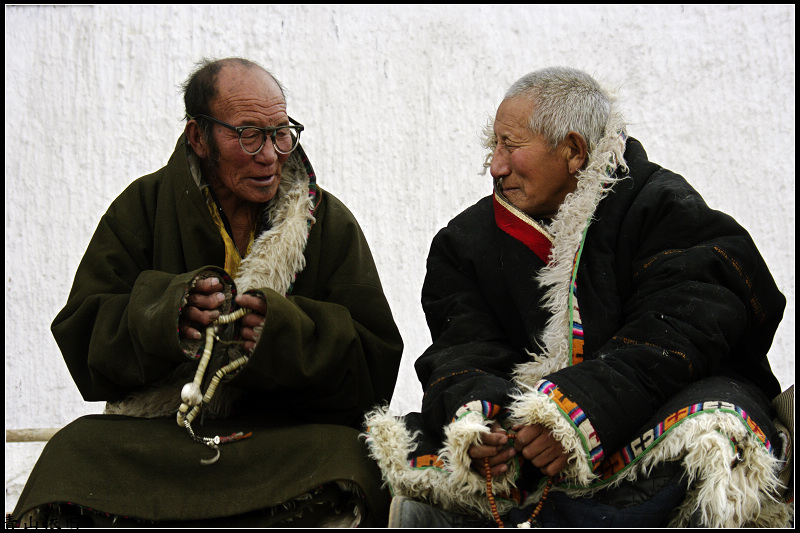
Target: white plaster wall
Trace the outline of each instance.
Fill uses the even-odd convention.
[[[302,138],[321,185],[340,197],[357,216],[369,241],[407,348],[392,407],[397,414],[418,409],[421,395],[412,364],[430,341],[419,302],[428,246],[435,232],[456,214],[490,192],[490,178],[479,174],[484,155],[478,137],[510,83],[529,71],[558,63],[581,68],[619,90],[632,135],[642,140],[652,160],[686,176],[712,206],[731,214],[750,230],[789,303],[770,356],[783,387],[794,383],[795,283],[795,6],[446,6],[426,6],[181,6],[6,7],[5,190],[5,388],[6,428],[59,427],[81,415],[100,412],[101,404],[83,402],[69,375],[48,327],[66,300],[74,272],[103,211],[129,182],[164,165],[181,131],[182,105],[178,87],[200,57],[245,56],[271,69],[289,90],[289,114],[307,126]],[[41,446],[34,444],[6,445],[6,510],[11,511]]]

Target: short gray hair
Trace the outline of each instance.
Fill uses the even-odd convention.
[[[579,70],[565,67],[550,67],[527,74],[514,83],[506,93],[504,99],[519,97],[527,98],[534,103],[532,114],[528,121],[531,131],[544,137],[554,149],[572,130],[582,135],[588,144],[590,152],[604,135],[606,126],[611,109],[611,99],[608,93],[589,75]]]

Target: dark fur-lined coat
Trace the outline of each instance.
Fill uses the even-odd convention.
[[[781,391],[765,357],[786,304],[751,238],[731,217],[711,209],[683,178],[649,161],[640,143],[630,138],[624,146],[624,159],[609,185],[585,179],[548,228],[518,212],[498,194],[483,199],[453,219],[433,240],[421,299],[434,342],[415,364],[424,392],[422,411],[399,420],[378,409],[369,415],[369,444],[394,492],[427,501],[447,509],[481,513],[491,518],[484,479],[472,470],[467,452],[493,420],[548,426],[569,453],[569,463],[555,487],[585,495],[646,474],[650,466],[681,458],[689,475],[703,479],[674,518],[673,525],[686,525],[699,512],[706,525],[781,524],[785,511],[763,512],[775,491],[781,439],[772,424],[769,401]],[[519,481],[517,464],[492,483],[498,493],[510,494]],[[711,457],[691,457],[690,447],[703,439],[721,452],[716,467]],[[730,443],[735,440],[746,466],[731,474],[730,464],[736,453]],[[528,227],[522,234],[533,238],[515,236],[515,223]],[[497,505],[507,510],[512,503],[504,500]],[[729,492],[710,494],[721,485]]]
[[[279,192],[264,210],[261,231],[233,280],[223,269],[226,257],[222,237],[212,218],[193,157],[182,136],[167,166],[132,183],[113,203],[101,221],[79,266],[67,303],[51,327],[74,381],[86,401],[108,401],[108,415],[82,419],[51,441],[19,502],[18,512],[51,502],[67,501],[107,513],[153,521],[198,519],[232,515],[283,503],[328,482],[353,482],[370,502],[386,502],[375,467],[367,461],[357,436],[365,409],[391,400],[403,346],[367,243],[353,215],[337,198],[316,186],[314,173],[300,146],[285,163]],[[175,423],[182,385],[192,379],[203,346],[179,339],[178,318],[192,282],[203,276],[218,276],[225,284],[230,309],[234,294],[254,291],[265,298],[268,310],[260,339],[245,366],[220,387],[225,406],[208,410],[193,423],[196,433],[213,436],[215,431],[253,431],[253,437],[224,447],[218,463],[202,468],[197,460],[210,454]],[[225,326],[211,368],[241,355],[236,347],[237,326]],[[62,471],[50,478],[53,465],[66,465],[74,475]],[[74,452],[85,445],[103,450]],[[95,458],[105,457],[99,472]]]

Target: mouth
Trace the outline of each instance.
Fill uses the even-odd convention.
[[[268,176],[252,177],[246,178],[255,184],[262,187],[271,185],[276,182],[279,178],[277,174],[273,174]]]

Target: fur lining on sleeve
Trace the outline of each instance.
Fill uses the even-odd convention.
[[[403,419],[389,414],[387,407],[368,412],[366,419],[368,430],[362,435],[366,440],[370,455],[379,465],[385,482],[390,486],[394,494],[413,498],[433,504],[454,512],[478,512],[488,517],[492,516],[486,493],[486,485],[483,477],[471,469],[471,462],[467,453],[470,446],[478,441],[481,435],[488,432],[491,420],[485,419],[481,413],[469,412],[447,426],[444,446],[439,452],[440,464],[433,466],[413,467],[408,457],[416,450],[415,435],[407,427]],[[517,472],[516,468],[510,468],[506,474],[493,479],[493,487],[498,494],[510,492]],[[498,497],[497,502],[498,510],[503,514],[516,505],[512,502]]]
[[[587,436],[590,440],[594,436],[594,431],[588,419],[583,420],[577,428],[566,413],[562,411],[549,395],[535,390],[530,390],[515,397],[510,409],[515,423],[526,425],[540,424],[548,428],[568,453],[568,464],[562,472],[567,481],[583,486],[589,485],[596,477],[593,471],[592,464],[587,447],[592,445],[586,442]]]

